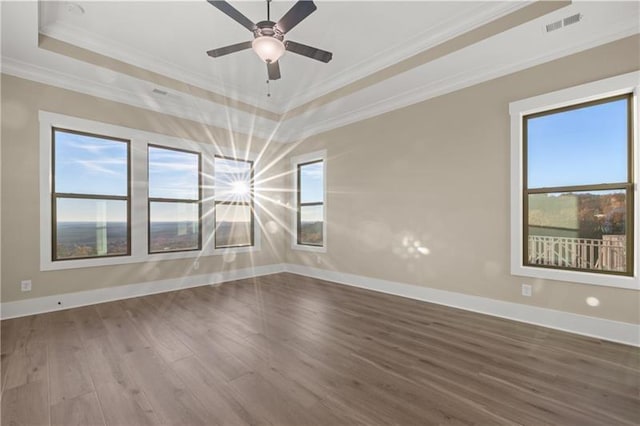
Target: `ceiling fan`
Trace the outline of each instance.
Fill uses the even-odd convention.
[[[332,53],[289,40],[284,40],[284,35],[292,29],[318,8],[311,0],[298,0],[277,23],[270,20],[270,0],[267,0],[267,20],[254,23],[225,0],[206,0],[213,6],[239,23],[253,33],[254,37],[253,41],[239,43],[216,49],[209,50],[207,54],[214,58],[251,48],[267,65],[269,80],[277,80],[281,77],[278,59],[287,51],[308,57],[326,63],[332,59]]]

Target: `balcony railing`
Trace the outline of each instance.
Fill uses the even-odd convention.
[[[602,239],[573,238],[545,236],[530,236],[528,240],[528,249],[529,264],[540,265],[545,265],[595,270],[616,271],[622,272],[626,271],[626,235],[604,235]]]

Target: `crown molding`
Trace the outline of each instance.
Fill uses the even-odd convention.
[[[279,114],[283,112],[274,107],[273,103],[267,103],[260,97],[242,94],[239,86],[232,84],[225,84],[214,74],[207,76],[191,71],[178,64],[151,57],[147,53],[105,38],[96,34],[62,22],[56,22],[55,27],[49,26],[40,28],[39,33],[43,35],[126,63],[153,72],[170,77],[188,84],[194,85],[206,90]]]
[[[478,5],[471,11],[451,17],[435,26],[427,28],[404,42],[399,46],[390,47],[365,60],[354,64],[327,80],[306,88],[304,93],[296,97],[295,102],[286,105],[285,110],[290,110],[313,101],[317,98],[374,73],[411,57],[421,52],[432,48],[440,44],[484,25],[527,6],[533,3],[532,0],[504,3],[496,2],[489,6],[482,4]]]
[[[621,27],[611,26],[616,30],[580,43],[523,61],[499,67],[493,66],[489,68],[483,66],[467,69],[463,72],[381,99],[364,107],[340,112],[316,125],[308,125],[314,122],[308,115],[319,112],[315,110],[279,123],[270,122],[268,126],[256,126],[249,114],[244,113],[245,120],[237,119],[232,130],[277,142],[288,143],[300,141],[312,136],[405,107],[515,72],[632,35],[638,32],[637,24],[628,23]],[[178,100],[167,99],[160,103],[153,96],[130,92],[113,86],[80,79],[65,73],[50,70],[10,58],[2,57],[2,72],[7,74],[98,97],[222,128],[229,128],[228,113],[224,106],[194,98],[189,100],[189,105]],[[368,91],[390,83],[386,80],[352,95],[365,96]],[[331,108],[332,103],[322,106],[319,110]],[[209,113],[203,115],[203,106]],[[254,123],[250,126],[245,123]]]
[[[277,114],[283,114],[288,110],[305,104],[325,94],[333,91],[441,43],[465,33],[533,3],[531,0],[514,2],[496,2],[490,5],[480,4],[465,13],[452,16],[433,27],[426,28],[399,46],[393,46],[379,52],[374,56],[350,66],[344,71],[308,88],[291,103],[276,105],[272,102],[267,102],[262,98],[241,93],[241,88],[236,85],[224,83],[216,75],[205,76],[174,63],[153,57],[144,52],[103,37],[99,35],[61,21],[38,29],[41,34],[87,50],[119,60],[129,64],[179,80]]]
[[[160,100],[149,94],[120,89],[116,86],[80,78],[77,76],[27,63],[3,55],[1,67],[2,73],[84,94],[101,98],[160,113],[166,114],[225,129],[230,129],[237,132],[255,136],[276,142],[273,138],[273,129],[277,127],[278,123],[261,117],[262,125],[256,125],[256,117],[251,114],[234,109],[234,119],[232,123],[228,122],[230,115],[227,110],[227,106],[185,95],[178,99],[167,98]]]
[[[470,68],[460,73],[448,76],[442,79],[433,81],[421,86],[412,88],[401,93],[380,99],[363,107],[337,113],[335,117],[323,120],[318,125],[305,125],[303,131],[296,136],[291,136],[297,129],[291,128],[289,133],[280,137],[281,142],[291,143],[306,139],[312,136],[402,108],[497,78],[576,53],[627,37],[638,33],[638,23],[629,22],[621,27],[612,26],[614,30],[574,45],[508,65]],[[318,113],[315,110],[290,119],[289,122],[299,119],[308,123],[314,121],[309,118],[309,114]],[[379,87],[390,82],[386,80],[373,86]],[[319,109],[330,107],[335,101]]]
[[[129,87],[149,87],[146,93],[139,90],[126,90],[98,80],[79,77],[74,73],[56,71],[6,57],[2,58],[2,71],[8,74],[82,93],[194,121],[243,133],[278,142],[296,142],[321,133],[398,109],[511,73],[638,33],[640,29],[633,16],[625,16],[594,33],[569,43],[558,43],[554,49],[538,56],[526,57],[518,61],[498,64],[494,62],[489,65],[478,65],[465,68],[460,73],[447,75],[443,78],[426,82],[421,78],[428,63],[355,92],[314,109],[281,121],[274,121],[260,117],[219,104],[181,93],[179,98],[168,97],[160,99],[151,94],[151,89],[157,85],[122,74],[115,73],[119,78],[130,79]],[[409,90],[406,83],[397,90],[389,90],[407,78],[413,82]]]

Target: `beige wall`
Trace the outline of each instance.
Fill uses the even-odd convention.
[[[2,74],[1,186],[2,224],[1,298],[2,302],[92,289],[211,273],[281,262],[282,232],[263,232],[261,250],[252,254],[238,254],[233,261],[220,255],[200,258],[198,271],[192,269],[194,258],[189,259],[43,272],[39,268],[39,130],[38,111],[43,110],[192,140],[204,143],[216,142],[219,146],[228,147],[230,138],[227,130],[213,127],[61,89]],[[25,279],[33,280],[33,290],[29,293],[20,292],[20,281]],[[235,135],[236,146],[242,151],[248,143],[247,136]],[[264,141],[252,140],[251,152],[260,152]],[[267,151],[260,163],[269,165],[274,160]],[[281,207],[267,205],[278,217],[282,216]],[[265,176],[279,174],[278,166],[266,171]],[[266,215],[261,215],[264,224],[271,219]],[[276,178],[274,185],[281,186]]]
[[[241,254],[230,264],[217,255],[201,259],[199,271],[191,271],[192,259],[46,272],[39,272],[38,109],[205,142],[214,140],[221,144],[229,139],[227,131],[97,98],[12,77],[2,75],[1,193],[2,219],[2,302],[55,294],[222,271],[285,261],[355,274],[634,323],[640,322],[640,298],[637,291],[517,277],[509,275],[509,102],[603,78],[640,69],[640,37],[635,36],[316,136],[297,145],[271,147],[262,164],[268,164],[293,148],[291,156],[326,148],[328,153],[328,252],[320,255],[290,250],[289,236],[285,240],[281,231],[263,238],[261,251],[252,255]],[[431,253],[409,258],[401,241],[406,237],[416,239]],[[534,296],[529,298],[520,297],[520,283],[534,284]],[[33,292],[20,293],[19,284],[22,279],[33,279]],[[589,307],[584,300],[592,295],[602,302],[598,308]],[[273,175],[290,166],[288,156],[273,171]],[[279,189],[291,183],[274,179],[268,185]],[[275,214],[289,223],[288,215],[271,205]],[[253,150],[258,150],[263,141],[253,141]],[[235,141],[241,145],[248,142],[238,135]]]
[[[290,262],[366,276],[633,323],[640,322],[640,295],[638,291],[510,276],[510,248],[509,222],[510,212],[510,131],[509,102],[640,69],[640,38],[635,36],[539,66],[313,137],[301,144],[292,155],[327,148],[327,170],[327,253],[319,255],[287,249],[286,258]],[[420,241],[431,253],[407,258],[408,253],[401,243],[404,237]],[[528,299],[520,295],[521,283],[534,284],[534,295]],[[601,303],[597,308],[589,307],[584,300],[591,296],[597,297]]]

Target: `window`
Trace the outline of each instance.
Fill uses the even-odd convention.
[[[215,248],[250,247],[254,245],[254,205],[253,192],[254,188],[253,181],[254,173],[252,161],[244,160],[228,157],[216,156],[214,161],[215,203],[214,215],[215,227]]]
[[[214,145],[44,111],[40,111],[39,184],[40,271],[48,271],[224,255],[230,250],[236,253],[260,251],[262,233],[254,226],[261,208],[254,203],[256,163],[257,153],[233,151],[233,155],[245,160],[224,156],[232,153]]]
[[[511,104],[513,144],[512,173],[515,177],[512,190],[512,273],[519,275],[625,287],[638,288],[636,247],[637,235],[637,199],[634,172],[638,160],[634,110],[637,102],[633,92],[637,77],[626,75]]]
[[[317,160],[309,163],[298,164],[297,169],[297,245],[317,246],[322,247],[324,243],[324,160]]]
[[[298,250],[325,252],[327,243],[326,224],[326,151],[323,150],[297,156],[291,159],[293,182],[293,193],[291,203],[293,207],[292,224],[292,248]]]
[[[633,228],[632,198],[632,166],[630,162],[632,141],[631,94],[529,115],[523,117],[525,163],[524,161],[524,264],[531,266],[584,270],[599,273],[632,274],[633,245],[629,233]]]
[[[52,183],[51,202],[52,224],[52,261],[130,255],[130,196],[129,141],[57,128],[52,128]]]
[[[148,145],[148,209],[149,213],[148,226],[148,247],[149,253],[158,253],[172,251],[200,250],[201,246],[200,218],[201,214],[200,156],[198,153],[170,148]]]

